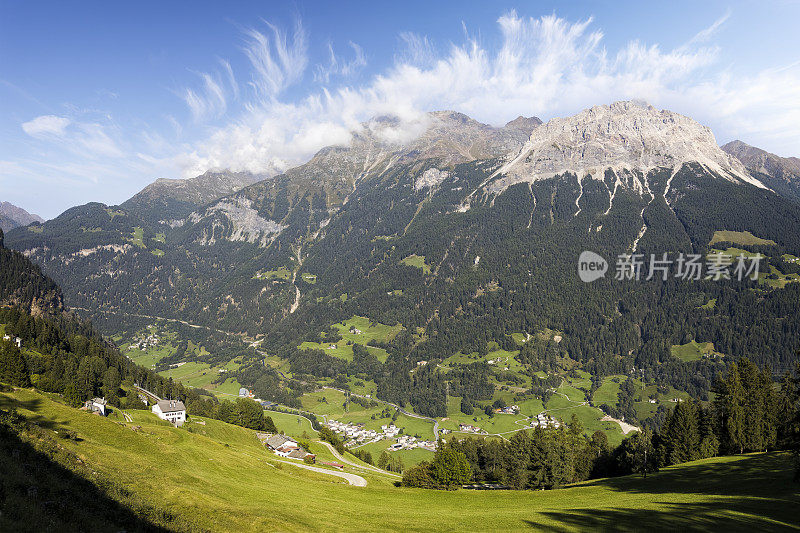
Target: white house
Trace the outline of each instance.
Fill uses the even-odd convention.
[[[18,337],[11,339],[13,338],[9,335],[4,335],[2,340],[10,341],[14,340],[13,341],[16,346],[21,349],[22,347],[22,339]]]
[[[186,420],[186,409],[183,402],[175,400],[161,400],[152,406],[152,412],[162,419],[168,421],[177,426],[181,426]]]
[[[85,402],[85,407],[87,411],[97,413],[103,416],[107,416],[107,409],[106,411],[107,403],[104,398],[94,398]]]

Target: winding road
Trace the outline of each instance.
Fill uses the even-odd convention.
[[[403,477],[397,474],[385,471],[371,465],[360,465],[349,460],[345,458],[329,443],[325,441],[319,441],[329,449],[336,458],[338,460],[350,466],[358,468],[364,470],[372,471],[377,473],[399,478]]]
[[[367,487],[367,480],[358,475],[349,473],[334,471],[304,464],[302,464],[284,461],[279,461],[284,464],[289,464],[301,468],[323,474],[331,475],[337,477],[347,480],[350,485],[361,487]]]

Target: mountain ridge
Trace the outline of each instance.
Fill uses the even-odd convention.
[[[44,219],[38,215],[30,213],[24,209],[8,202],[0,201],[0,229],[7,231],[16,227],[25,226],[35,222],[43,223]]]
[[[734,140],[722,146],[721,149],[737,159],[754,174],[761,176],[762,180],[777,191],[800,200],[800,158],[794,157],[782,157],[764,150],[747,144],[739,140]]]

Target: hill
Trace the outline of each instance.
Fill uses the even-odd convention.
[[[254,183],[265,177],[245,172],[236,173],[228,171],[215,172],[209,171],[199,176],[188,179],[172,179],[160,178],[122,204],[121,208],[135,213],[139,216],[149,220],[166,222],[184,217],[196,208],[235,192],[246,186]]]
[[[74,524],[137,527],[125,509],[143,516],[138,528],[161,526],[171,530],[209,529],[213,531],[343,529],[359,531],[392,530],[509,530],[536,529],[561,531],[611,529],[622,531],[640,530],[643,524],[652,529],[725,530],[773,530],[800,527],[795,510],[800,502],[800,490],[791,481],[791,460],[785,453],[757,454],[698,461],[668,468],[645,479],[633,476],[596,480],[552,491],[428,491],[395,487],[388,477],[359,470],[368,481],[367,487],[352,487],[333,477],[283,464],[262,448],[252,431],[199,417],[181,430],[162,423],[148,412],[127,411],[133,421],[128,423],[119,412],[106,419],[75,410],[39,393],[21,389],[0,393],[0,409],[14,408],[31,424],[19,439],[43,452],[57,444],[56,462],[77,478],[89,477],[103,488],[104,497],[119,506],[118,512],[95,516],[96,508],[75,509],[63,516],[35,479],[28,454],[20,469],[5,436],[0,459],[13,475],[0,477],[0,486],[4,486],[0,524],[5,530],[78,529]],[[325,448],[314,440],[312,450],[325,456]],[[20,505],[9,513],[8,505]]]

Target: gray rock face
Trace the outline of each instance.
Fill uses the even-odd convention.
[[[643,175],[656,168],[668,168],[677,170],[685,163],[697,163],[713,174],[732,181],[747,182],[757,186],[764,187],[757,179],[753,178],[741,162],[722,151],[718,146],[710,129],[685,116],[665,110],[660,111],[645,103],[632,101],[593,107],[571,117],[555,118],[533,130],[530,138],[521,149],[508,158],[508,162],[495,173],[496,179],[488,186],[491,192],[501,192],[515,183],[536,181],[567,173],[576,174],[580,180],[588,176],[600,180],[606,171],[637,173]]]
[[[800,159],[796,157],[792,157],[784,158],[747,144],[739,140],[735,140],[726,144],[721,147],[723,151],[735,157],[745,165],[748,169],[765,174],[778,179],[789,181],[800,180]]]

